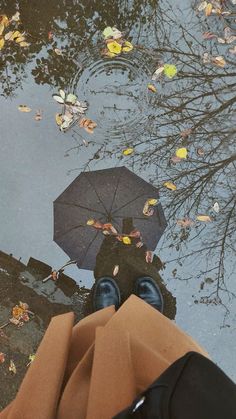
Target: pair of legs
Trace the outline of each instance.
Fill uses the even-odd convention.
[[[94,311],[99,310],[111,305],[115,305],[116,311],[119,307],[121,302],[120,292],[118,287],[115,281],[110,277],[101,277],[95,285],[93,296],[93,307]],[[134,286],[133,293],[145,301],[159,311],[163,313],[163,298],[160,290],[158,286],[154,280],[150,277],[141,277],[136,280]]]

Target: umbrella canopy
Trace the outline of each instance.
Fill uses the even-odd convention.
[[[143,242],[146,244],[148,249],[154,250],[167,224],[161,204],[159,203],[153,208],[154,212],[152,216],[145,216],[143,213],[144,204],[149,199],[159,199],[159,194],[157,189],[129,170],[125,167],[114,168],[81,173],[54,202],[54,240],[67,254],[72,259],[76,259],[79,268],[93,270],[95,266],[96,257],[104,238],[102,232],[86,224],[89,219],[95,219],[103,223],[109,222],[121,233],[124,219],[132,217],[134,226],[141,232]]]

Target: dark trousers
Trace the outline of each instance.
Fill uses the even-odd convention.
[[[190,352],[175,362],[144,392],[126,409],[118,414],[112,419],[124,419],[126,418],[139,419],[236,419],[236,385],[228,378],[224,372],[211,361],[203,356],[195,352]]]

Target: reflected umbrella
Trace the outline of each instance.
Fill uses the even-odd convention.
[[[148,249],[154,250],[164,231],[167,224],[162,207],[159,201],[159,194],[156,188],[129,170],[125,167],[114,168],[81,173],[54,202],[54,240],[67,254],[72,260],[76,259],[78,267],[84,269],[93,270],[95,266],[96,256],[104,238],[103,234],[98,230],[87,224],[88,220],[93,219],[102,224],[107,223],[111,223],[118,233],[122,231],[123,219],[132,216],[136,229],[141,232],[143,240],[146,244]],[[152,208],[152,215],[148,216],[143,213],[145,203],[150,199],[157,200],[157,205]]]

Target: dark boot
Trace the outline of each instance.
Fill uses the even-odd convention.
[[[116,311],[119,307],[120,303],[120,292],[118,287],[116,283],[112,278],[108,277],[101,277],[97,282],[94,289],[93,296],[93,310],[96,311],[104,308],[111,305],[115,305]]]
[[[136,280],[134,289],[134,293],[149,304],[162,313],[163,311],[164,304],[163,302],[163,298],[160,290],[158,286],[154,280],[150,277],[141,277]]]

